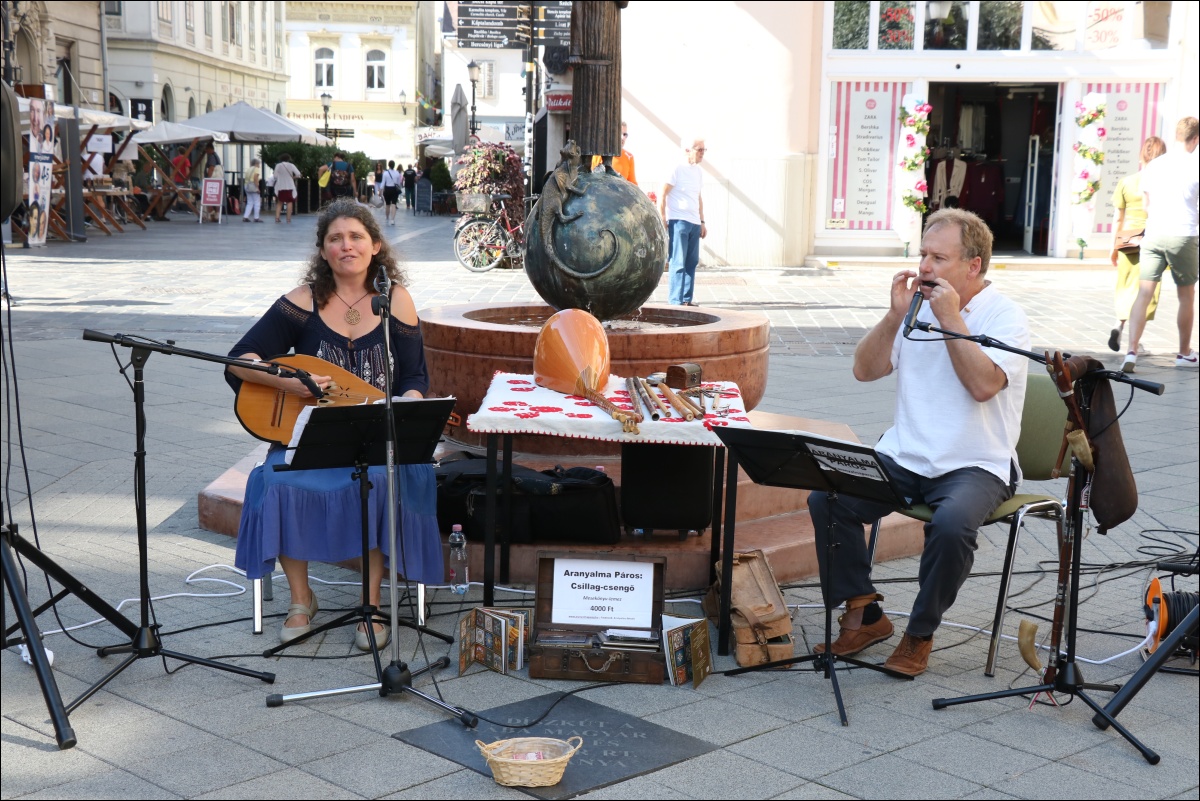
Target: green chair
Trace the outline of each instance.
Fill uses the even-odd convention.
[[[1043,371],[1029,373],[1023,410],[1021,432],[1017,446],[1018,462],[1025,481],[1040,481],[1052,478],[1061,445],[1066,418],[1066,407],[1049,375]],[[993,677],[1000,637],[1007,606],[1014,557],[1021,530],[1027,516],[1056,520],[1061,527],[1064,507],[1063,499],[1044,494],[1016,494],[991,512],[983,524],[1008,523],[1010,527],[1006,553],[1000,581],[999,592],[984,674]],[[899,513],[929,523],[934,512],[927,505],[919,504]],[[877,521],[872,527],[868,549],[872,564],[878,539],[879,525]]]

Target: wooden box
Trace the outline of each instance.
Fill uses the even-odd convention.
[[[529,674],[531,678],[563,679],[594,682],[603,681],[660,684],[665,680],[666,659],[662,649],[662,619],[664,588],[665,557],[618,554],[590,554],[566,552],[539,552],[533,638],[529,651]],[[653,600],[650,628],[640,629],[653,636],[653,647],[624,647],[610,640],[605,642],[602,633],[611,628],[603,625],[565,625],[553,621],[555,563],[558,558],[577,558],[593,561],[648,562],[653,564]]]

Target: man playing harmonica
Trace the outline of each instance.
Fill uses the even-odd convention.
[[[929,217],[922,242],[919,272],[901,271],[892,280],[888,313],[856,346],[853,370],[858,381],[872,381],[897,373],[895,422],[875,447],[903,497],[932,507],[933,519],[925,525],[925,544],[919,567],[919,590],[902,640],[886,662],[888,668],[914,677],[925,671],[932,648],[932,637],[972,568],[979,527],[994,508],[1011,496],[1020,478],[1016,455],[1028,371],[1024,356],[918,331],[914,339],[905,339],[903,327],[915,291],[921,292],[926,303],[914,318],[950,332],[988,336],[1020,349],[1029,349],[1028,322],[1020,306],[1003,296],[986,278],[992,249],[992,233],[978,216],[960,209],[943,209]],[[854,498],[813,493],[809,500],[822,578],[826,579],[828,526],[832,518],[834,542],[840,543],[831,576],[822,585],[830,587],[827,604],[847,604],[832,651],[844,657],[890,638],[894,627],[877,603],[884,598],[873,587],[863,528],[893,510],[890,506]]]

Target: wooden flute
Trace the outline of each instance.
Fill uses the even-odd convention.
[[[695,419],[695,413],[690,404],[684,402],[666,383],[660,383],[659,387],[663,392],[670,404],[674,408],[689,422]]]
[[[657,394],[647,380],[638,378],[638,379],[644,390],[652,401],[659,409],[663,417],[671,417],[671,411],[659,398]]]
[[[661,413],[651,400],[647,391],[638,378],[631,377],[626,379],[630,394],[636,405],[638,401],[644,406],[652,421],[657,421],[661,418]]]

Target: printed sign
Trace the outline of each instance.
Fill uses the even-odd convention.
[[[27,189],[28,203],[28,225],[27,238],[29,246],[40,246],[45,244],[49,224],[57,121],[55,117],[53,104],[38,98],[30,98],[29,115],[29,156]]]
[[[1096,214],[1093,231],[1097,233],[1111,233],[1114,210],[1112,203],[1112,195],[1120,179],[1138,172],[1141,145],[1146,138],[1153,135],[1163,136],[1159,115],[1159,105],[1165,94],[1164,84],[1093,83],[1085,85],[1084,93],[1095,92],[1106,94],[1106,115],[1103,122],[1106,132],[1104,143],[1105,160],[1101,177],[1101,185],[1096,197]]]
[[[222,201],[223,180],[216,178],[205,178],[202,183],[201,205],[206,206],[220,206]]]
[[[912,89],[909,83],[848,81],[833,83],[830,101],[832,127],[828,203],[829,219],[841,221],[836,227],[857,230],[886,230],[892,228],[893,166],[895,161],[899,131],[898,115],[902,97]]]
[[[87,151],[90,153],[108,153],[112,151],[113,139],[112,134],[94,134],[87,140]]]
[[[648,628],[652,625],[654,570],[654,563],[560,558],[555,560],[551,622],[562,625],[640,628]]]

